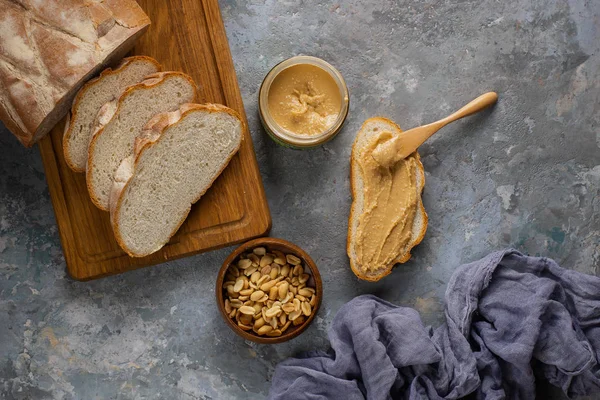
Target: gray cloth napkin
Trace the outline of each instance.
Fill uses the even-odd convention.
[[[269,399],[452,399],[475,393],[477,399],[535,399],[535,377],[542,377],[565,392],[570,397],[600,392],[600,369],[597,362],[600,353],[600,278],[561,268],[551,259],[524,256],[513,249],[493,253],[478,261],[459,267],[452,276],[446,292],[446,323],[435,330],[424,326],[417,312],[410,308],[398,307],[371,295],[359,296],[343,306],[333,320],[329,334],[332,349],[328,352],[311,352],[301,358],[289,359],[277,365],[272,381]]]

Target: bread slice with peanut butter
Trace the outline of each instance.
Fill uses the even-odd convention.
[[[365,121],[355,138],[351,155],[351,190],[353,199],[349,219],[347,243],[347,252],[352,270],[361,280],[377,281],[390,273],[395,264],[407,262],[411,256],[411,249],[421,242],[425,234],[428,220],[421,197],[425,182],[424,170],[417,151],[389,168],[382,167],[372,158],[372,151],[377,145],[403,132],[397,124],[383,117],[375,117]]]

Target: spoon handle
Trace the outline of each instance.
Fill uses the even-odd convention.
[[[385,143],[379,144],[373,151],[372,156],[379,165],[386,167],[394,164],[398,161],[407,157],[413,152],[430,137],[447,124],[456,120],[472,114],[492,105],[497,101],[498,97],[497,93],[493,92],[488,92],[476,98],[454,113],[445,118],[432,123],[409,130],[400,135],[396,135],[392,139]]]
[[[440,121],[442,121],[446,124],[480,111],[492,105],[497,101],[498,97],[497,92],[488,92],[473,100],[463,107],[457,111]]]

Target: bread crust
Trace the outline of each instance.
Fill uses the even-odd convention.
[[[19,87],[11,85],[0,91],[0,118],[25,147],[30,147],[49,132],[67,113],[76,93],[86,80],[114,61],[119,59],[132,48],[135,41],[150,26],[150,20],[136,2],[131,0],[107,0],[103,2],[93,2],[80,0],[68,1],[31,1],[0,0],[0,14],[10,14],[8,21],[12,21],[13,28],[7,28],[7,37],[2,40],[4,66],[9,66],[10,73],[23,83]],[[16,94],[8,90],[20,90]],[[26,46],[15,46],[15,42]]]
[[[93,135],[90,141],[88,153],[88,159],[86,165],[86,185],[92,202],[100,209],[104,211],[109,211],[109,208],[104,206],[96,196],[91,183],[91,172],[88,167],[93,164],[94,160],[93,155],[97,140],[103,133],[105,128],[119,113],[123,102],[131,93],[137,90],[148,90],[160,84],[170,77],[173,76],[179,76],[189,81],[193,89],[194,94],[193,99],[198,97],[196,84],[190,76],[181,72],[169,71],[164,71],[149,75],[148,75],[144,81],[130,86],[125,89],[117,101],[116,111],[111,119],[104,125],[100,127]]]
[[[207,111],[211,113],[220,112],[226,112],[235,118],[240,122],[242,135],[238,146],[228,155],[222,167],[214,177],[210,183],[197,197],[191,204],[195,204],[207,191],[221,174],[238,151],[244,138],[243,132],[246,130],[246,124],[237,111],[223,105],[210,103],[204,104],[193,104],[187,103],[180,107],[181,113],[180,117],[174,122],[168,122],[168,118],[158,116],[149,122],[147,127],[160,128],[160,134],[154,138],[150,138],[144,143],[137,146],[137,153],[134,155],[135,159],[133,163],[132,172],[124,185],[116,190],[118,191],[113,198],[117,198],[117,202],[111,202],[110,207],[110,215],[111,223],[116,240],[120,247],[131,257],[143,257],[151,254],[157,251],[168,243],[168,242],[180,228],[189,214],[189,212],[185,214],[165,241],[156,249],[146,254],[137,254],[127,247],[120,233],[120,228],[117,216],[120,210],[123,199],[123,194],[129,185],[141,156],[146,150],[158,144],[162,138],[164,131],[177,125],[189,114],[194,111]]]
[[[351,255],[353,230],[352,229],[352,223],[355,218],[363,210],[356,210],[356,200],[357,195],[355,182],[359,177],[355,176],[353,164],[358,162],[355,156],[356,147],[359,140],[358,133],[353,143],[350,160],[350,186],[352,199],[352,203],[348,220],[347,249],[351,268],[354,274],[360,279],[368,281],[375,282],[390,274],[395,264],[407,262],[411,257],[411,250],[422,241],[425,235],[428,223],[428,217],[422,201],[422,194],[425,184],[424,168],[421,162],[418,152],[415,151],[418,169],[417,170],[420,175],[422,184],[419,189],[419,193],[418,212],[422,215],[423,221],[422,227],[415,240],[411,241],[408,245],[408,249],[406,253],[402,254],[378,274],[376,275],[363,274]],[[373,117],[364,122],[359,131],[359,134],[367,123],[378,121],[391,125],[399,131],[403,131],[396,123],[385,117]]]
[[[69,144],[73,129],[73,125],[72,121],[76,120],[78,112],[78,108],[81,100],[85,93],[92,88],[102,79],[108,76],[118,74],[122,72],[124,68],[128,67],[132,62],[145,61],[155,65],[158,71],[161,71],[162,67],[155,59],[147,56],[133,56],[131,57],[124,58],[114,70],[110,67],[103,70],[97,77],[90,80],[79,90],[74,99],[69,118],[65,126],[65,130],[62,141],[64,157],[67,164],[74,172],[84,173],[86,169],[77,167],[72,160]]]

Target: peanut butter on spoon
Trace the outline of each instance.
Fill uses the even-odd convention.
[[[454,113],[443,119],[426,125],[411,129],[381,142],[377,146],[371,154],[374,159],[381,167],[388,168],[412,154],[422,144],[435,133],[447,124],[480,111],[496,103],[498,96],[496,92],[488,92],[478,97]]]

